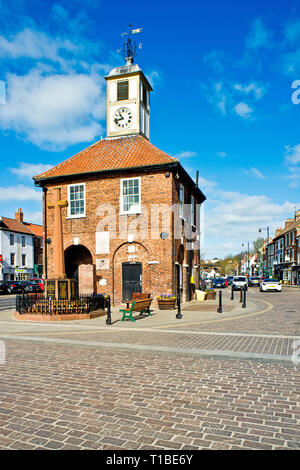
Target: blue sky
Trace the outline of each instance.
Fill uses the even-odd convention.
[[[243,2],[239,0],[195,1],[154,1],[150,3],[94,0],[76,1],[0,0],[0,78],[6,85],[6,104],[0,104],[0,155],[1,159],[0,215],[12,217],[17,207],[23,207],[26,220],[41,222],[41,192],[34,187],[30,177],[76,153],[105,135],[105,75],[114,67],[124,63],[121,54],[117,52],[122,46],[121,33],[127,29],[129,23],[144,30],[137,40],[143,44],[136,60],[153,85],[151,101],[151,142],[171,155],[180,157],[182,165],[194,176],[199,169],[201,188],[207,197],[204,207],[204,252],[206,258],[240,252],[242,243],[251,242],[257,238],[259,228],[269,226],[271,233],[300,207],[300,104],[292,103],[293,82],[300,79],[300,1],[273,2],[266,0]]]

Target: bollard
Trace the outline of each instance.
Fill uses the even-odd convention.
[[[240,303],[244,302],[243,301],[243,289],[241,286],[240,293]]]
[[[176,316],[177,319],[181,319],[182,318],[181,309],[181,302],[180,295],[180,291],[178,288],[177,299],[177,308],[178,310]]]
[[[233,286],[231,286],[231,300],[234,300],[234,293]]]
[[[111,325],[112,324],[111,321],[111,303],[110,296],[108,296],[107,299],[107,316],[106,323],[107,325]]]
[[[223,312],[222,307],[222,291],[219,291],[219,307],[217,311],[218,313],[222,313]]]
[[[244,293],[243,300],[242,308],[246,308],[246,286],[244,289]]]

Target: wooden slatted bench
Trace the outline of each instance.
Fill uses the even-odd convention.
[[[147,313],[150,317],[151,315],[150,310],[150,306],[152,301],[151,297],[147,299],[141,300],[136,300],[132,302],[131,306],[125,309],[120,309],[120,310],[123,314],[121,321],[123,321],[127,318],[134,322],[136,321],[133,317],[133,312],[139,311],[141,316],[143,313]]]

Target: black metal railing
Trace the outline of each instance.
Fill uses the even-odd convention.
[[[101,294],[89,295],[83,295],[79,296],[75,299],[70,300],[60,299],[46,299],[43,294],[23,294],[16,296],[16,311],[20,314],[44,314],[51,315],[74,314],[86,314],[98,310],[102,310],[104,311],[108,304],[108,297]]]

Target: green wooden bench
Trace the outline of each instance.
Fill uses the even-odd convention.
[[[123,314],[121,321],[123,321],[127,318],[134,322],[136,321],[133,317],[133,312],[139,311],[141,316],[143,313],[147,313],[150,317],[151,315],[150,310],[150,306],[152,301],[151,297],[150,299],[138,300],[133,301],[131,305],[128,308],[124,309],[120,309],[120,310]]]

